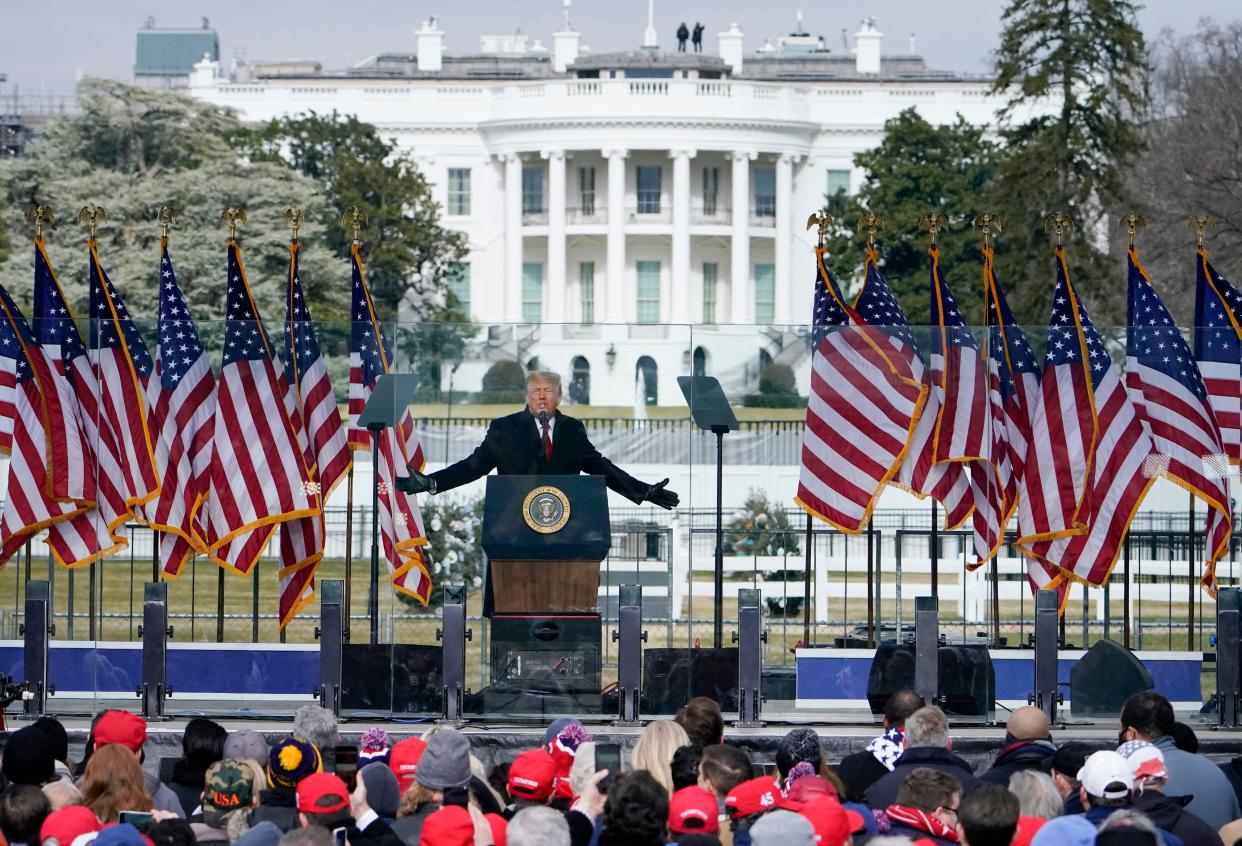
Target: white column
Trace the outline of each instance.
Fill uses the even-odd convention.
[[[671,250],[671,322],[680,324],[691,323],[690,297],[690,160],[695,154],[694,150],[674,150],[669,153],[673,160],[672,213],[673,228]]]
[[[503,157],[505,168],[504,195],[505,278],[504,293],[504,321],[518,324],[522,319],[522,276],[523,254],[522,219],[522,160],[517,154],[509,154]]]
[[[777,160],[775,172],[776,193],[774,248],[775,302],[774,315],[776,324],[788,324],[792,322],[791,277],[792,217],[792,166],[794,157],[790,155],[780,155]]]
[[[548,283],[545,289],[544,320],[550,324],[563,323],[566,318],[567,285],[566,276],[566,153],[562,150],[543,151],[542,156],[549,161],[549,180],[547,276]]]
[[[735,151],[732,156],[732,214],[730,288],[730,308],[727,320],[735,324],[751,323],[753,319],[753,296],[751,284],[749,218],[750,214],[750,164],[758,155],[753,151]]]
[[[613,323],[625,323],[625,181],[625,160],[628,155],[628,150],[604,150],[603,155],[608,161],[606,275],[604,297],[605,308],[602,322]],[[597,287],[597,301],[600,294]]]

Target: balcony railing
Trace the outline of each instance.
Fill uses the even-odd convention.
[[[602,224],[607,222],[607,211],[605,205],[598,203],[588,207],[570,207],[566,209],[566,222],[570,224]]]

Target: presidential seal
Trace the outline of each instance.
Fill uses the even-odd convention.
[[[533,530],[542,534],[550,534],[560,531],[566,524],[570,515],[570,504],[568,498],[560,489],[550,486],[542,486],[531,491],[526,497],[523,503],[523,516],[527,525]]]

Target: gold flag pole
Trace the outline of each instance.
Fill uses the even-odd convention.
[[[1196,215],[1189,218],[1187,225],[1196,235],[1196,243],[1198,249],[1204,249],[1205,245],[1206,231],[1209,228],[1215,229],[1217,224],[1214,219],[1205,215]]]
[[[991,237],[993,233],[1002,231],[1002,226],[1001,219],[995,213],[983,212],[976,217],[973,222],[973,227],[981,231],[983,238],[983,245],[985,250],[992,248]]]
[[[228,225],[230,242],[236,241],[236,232],[238,223],[244,223],[248,222],[247,212],[245,208],[240,206],[231,206],[226,208],[221,212],[220,221]]]
[[[817,236],[817,248],[823,249],[826,245],[827,230],[833,225],[834,221],[833,217],[828,213],[827,209],[820,209],[810,215],[806,224],[806,229],[809,230],[814,227],[818,227]]]
[[[107,220],[108,216],[105,208],[97,206],[92,203],[81,208],[77,214],[77,220],[87,222],[88,232],[88,242],[93,243],[96,239],[96,229],[99,222]]]
[[[352,551],[354,508],[354,465],[352,458],[347,475],[347,511],[345,563],[345,604],[346,626],[348,623],[352,600]],[[367,215],[355,205],[351,205],[341,216],[340,223],[351,233],[352,243],[356,248],[361,246],[360,230],[367,225]]]
[[[1047,216],[1044,221],[1044,228],[1046,232],[1050,230],[1054,232],[1054,240],[1055,246],[1058,251],[1063,248],[1063,241],[1065,233],[1073,227],[1074,223],[1071,217],[1059,211]]]
[[[166,205],[161,207],[158,213],[157,221],[161,229],[161,244],[165,245],[169,242],[171,228],[176,224],[174,209],[170,206]]]
[[[1144,217],[1132,211],[1119,220],[1119,227],[1126,228],[1128,239],[1128,249],[1132,251],[1135,250],[1136,242],[1136,237],[1138,229],[1145,228],[1147,223]]]
[[[884,228],[884,219],[880,214],[869,210],[860,217],[857,226],[857,231],[867,233],[867,239],[866,244],[869,251],[875,251],[875,242],[876,234]]]
[[[51,208],[46,205],[38,204],[28,209],[25,214],[26,220],[35,227],[35,241],[40,243],[43,239],[43,230],[45,225],[54,222],[55,218],[55,214]]]
[[[299,233],[300,227],[304,220],[304,216],[301,208],[288,208],[284,214],[283,219],[284,224],[291,228],[291,244],[299,244]]]
[[[930,242],[930,248],[935,249],[937,246],[937,236],[939,231],[947,231],[949,227],[949,223],[947,218],[942,212],[934,211],[921,216],[918,222],[918,229],[929,232]]]

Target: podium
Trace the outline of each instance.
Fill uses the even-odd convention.
[[[598,612],[599,566],[612,545],[604,478],[584,475],[488,476],[483,521],[483,549],[487,556],[492,597],[492,632],[491,636],[492,692],[512,710],[517,707],[513,693],[580,696],[598,694],[600,687],[602,626]]]
[[[496,475],[487,478],[482,545],[488,559],[493,586],[494,610],[498,613],[596,613],[600,565],[612,544],[604,478],[584,475]]]

